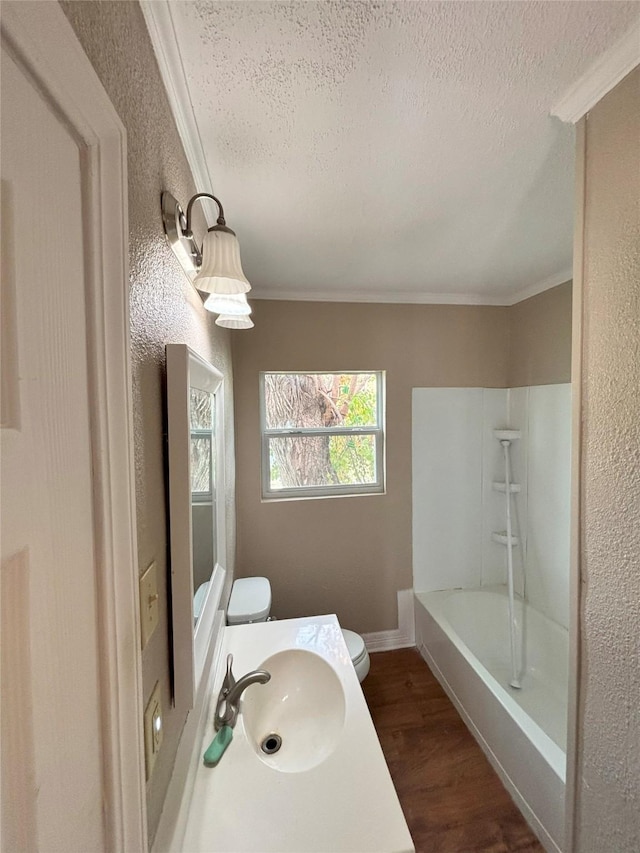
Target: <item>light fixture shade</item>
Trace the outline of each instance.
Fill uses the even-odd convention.
[[[202,250],[202,265],[194,280],[195,286],[202,291],[211,293],[230,294],[239,294],[248,292],[251,287],[242,270],[238,240],[233,232],[223,227],[215,227],[208,231],[204,238]]]
[[[251,308],[244,294],[225,294],[213,293],[208,296],[203,306],[211,312],[225,315],[240,316],[248,316],[251,312]]]
[[[227,315],[221,314],[215,321],[216,325],[231,329],[244,329],[253,328],[254,324],[249,316],[231,315]]]

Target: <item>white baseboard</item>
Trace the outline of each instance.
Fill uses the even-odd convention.
[[[398,628],[384,631],[362,634],[368,652],[378,652],[415,646],[415,624],[413,594],[413,589],[397,590],[398,616]]]

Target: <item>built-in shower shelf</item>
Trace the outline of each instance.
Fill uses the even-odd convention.
[[[508,441],[510,442],[521,438],[521,431],[513,429],[494,429],[494,435],[498,440],[503,441]]]
[[[497,482],[493,481],[492,486],[493,490],[504,493],[506,492],[506,482]],[[509,488],[510,493],[519,493],[521,490],[521,484],[511,483]]]
[[[506,532],[494,532],[490,535],[492,536],[492,540],[500,544],[507,545],[509,538]],[[519,546],[519,537],[512,535],[511,538],[511,543],[512,547]]]

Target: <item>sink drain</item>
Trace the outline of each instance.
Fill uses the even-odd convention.
[[[282,744],[282,740],[281,736],[275,733],[271,733],[264,738],[261,744],[261,749],[265,754],[270,755],[278,752]]]

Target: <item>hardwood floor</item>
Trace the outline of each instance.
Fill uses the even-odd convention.
[[[417,853],[475,853],[481,851],[500,853],[544,851],[450,701],[415,648],[372,654],[370,674],[362,685],[383,750],[414,842]]]

